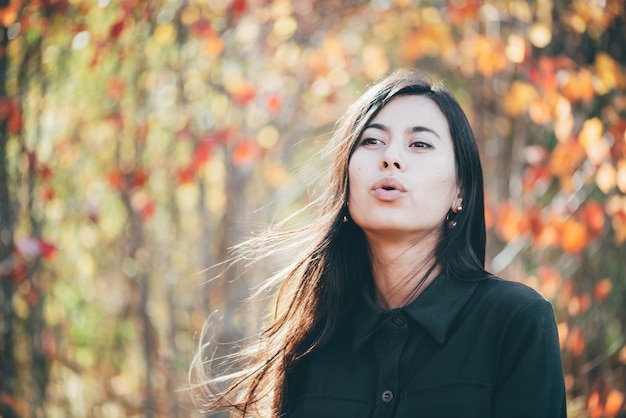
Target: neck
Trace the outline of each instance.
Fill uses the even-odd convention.
[[[418,240],[391,240],[369,235],[367,237],[371,255],[372,271],[376,293],[377,303],[384,308],[392,309],[404,306],[414,301],[428,285],[434,280],[441,270],[440,266],[435,266],[434,251],[438,237],[431,234]]]

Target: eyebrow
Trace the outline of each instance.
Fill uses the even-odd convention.
[[[415,126],[407,128],[405,132],[411,134],[413,133],[426,132],[432,133],[434,135],[438,138],[441,139],[440,135],[435,131],[427,127],[423,126]],[[384,131],[384,132],[389,133],[391,129],[385,125],[378,123],[373,123],[366,126],[364,130],[367,129],[372,128]]]

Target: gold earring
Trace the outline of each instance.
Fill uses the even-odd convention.
[[[457,224],[457,221],[454,219],[450,219],[450,217],[451,213],[455,215],[456,215],[461,212],[463,208],[462,205],[458,205],[454,207],[447,213],[446,218],[446,222],[449,229],[453,229]]]
[[[457,221],[453,219],[451,221],[450,218],[450,213],[448,213],[446,217],[446,222],[449,229],[453,229],[457,224]]]

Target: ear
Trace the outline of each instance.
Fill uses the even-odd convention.
[[[454,198],[452,207],[454,208],[463,205],[464,193],[463,187],[461,183],[459,181],[457,184],[455,199]]]

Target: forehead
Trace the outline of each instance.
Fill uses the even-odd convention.
[[[416,95],[406,95],[392,98],[375,116],[371,122],[391,125],[404,125],[404,127],[422,126],[430,128],[434,130],[442,136],[449,136],[449,128],[447,120],[437,103],[428,97]]]

